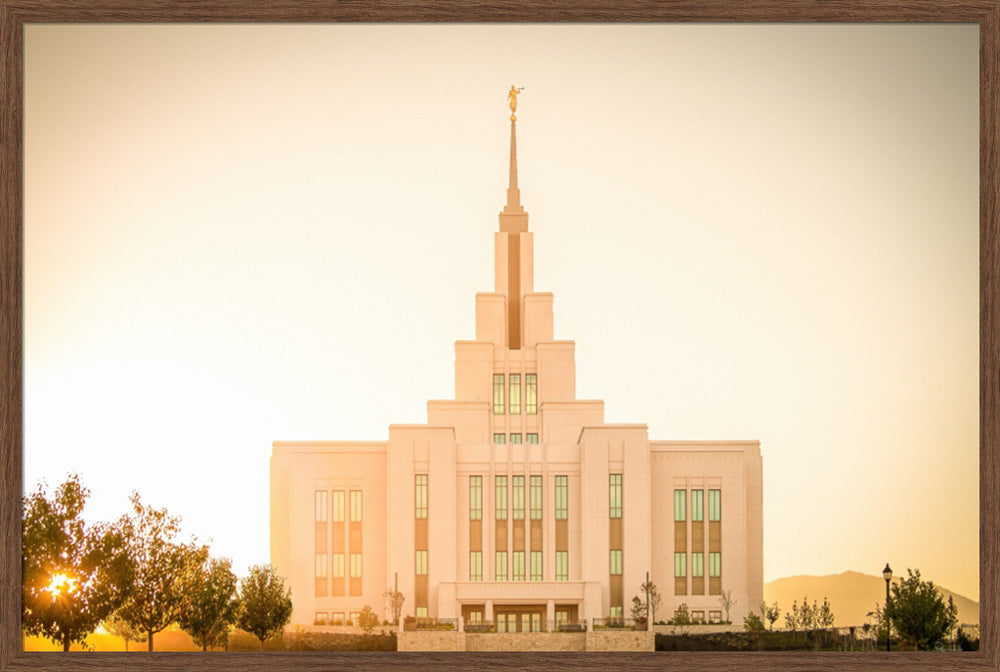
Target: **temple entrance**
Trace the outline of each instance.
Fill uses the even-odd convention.
[[[572,604],[567,605],[557,604],[555,607],[555,629],[559,629],[578,624],[578,605]]]
[[[542,632],[547,630],[545,622],[545,605],[519,605],[517,606],[497,606],[494,610],[495,632]]]

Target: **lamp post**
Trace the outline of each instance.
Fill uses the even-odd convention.
[[[645,590],[646,604],[646,629],[647,631],[651,630],[650,615],[650,598],[649,573],[647,570],[646,575],[646,582],[644,586]]]
[[[886,648],[886,652],[890,651],[890,625],[888,613],[888,608],[890,596],[890,584],[892,576],[892,571],[888,563],[887,563],[882,573],[886,583],[886,588],[885,619],[887,639]]]

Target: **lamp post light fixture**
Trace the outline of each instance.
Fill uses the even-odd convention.
[[[888,614],[888,608],[890,596],[890,584],[892,576],[892,571],[888,563],[887,563],[882,573],[886,583],[886,589],[885,618],[887,639],[886,648],[886,652],[890,651],[890,626]]]

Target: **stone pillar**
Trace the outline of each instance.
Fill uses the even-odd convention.
[[[547,627],[554,627],[555,617],[555,607],[554,600],[550,599],[547,602],[546,611]]]
[[[486,600],[485,605],[485,610],[484,619],[488,622],[492,622],[494,619],[493,604],[492,600]]]

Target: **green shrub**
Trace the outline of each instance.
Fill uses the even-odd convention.
[[[764,632],[765,628],[763,622],[759,616],[753,612],[744,617],[744,628],[747,632],[754,633]]]
[[[974,639],[970,638],[962,629],[959,628],[956,643],[962,651],[978,651],[980,642],[978,638]]]

